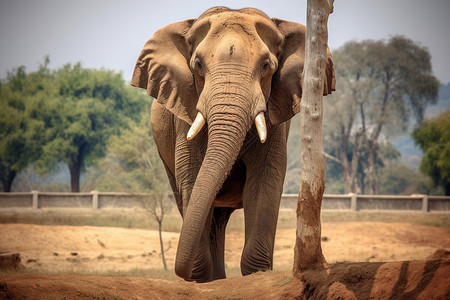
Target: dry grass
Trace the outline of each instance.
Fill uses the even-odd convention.
[[[4,224],[9,223],[34,224],[41,225],[58,225],[81,226],[95,226],[112,227],[135,228],[158,230],[158,224],[155,219],[144,210],[140,209],[108,209],[102,210],[80,209],[60,209],[56,210],[42,209],[34,211],[30,209],[12,210],[0,210],[0,223]],[[163,231],[174,232],[179,232],[181,228],[182,222],[181,218],[177,212],[172,212],[164,216],[163,225]]]
[[[4,224],[11,223],[50,225],[93,226],[136,228],[158,230],[158,223],[147,213],[143,210],[139,209],[109,209],[101,210],[81,209],[77,210],[73,209],[63,209],[53,210],[43,209],[35,211],[30,209],[2,209],[0,212],[0,223]],[[370,212],[361,211],[357,212],[341,211],[323,211],[321,215],[321,220],[323,223],[336,222],[382,222],[391,223],[396,222],[409,223],[441,227],[450,227],[450,213],[429,213],[425,214],[420,212],[386,212],[382,211]],[[182,220],[178,212],[174,210],[165,216],[163,222],[163,231],[174,232],[180,232],[182,224]],[[279,214],[278,223],[278,229],[296,228],[296,218],[295,211],[288,209],[282,209]],[[228,231],[238,231],[242,232],[244,229],[244,223],[243,210],[237,210],[232,215],[227,227]]]
[[[93,226],[135,228],[157,230],[158,226],[155,220],[143,210],[133,209],[125,209],[97,210],[83,209],[38,210],[24,209],[20,210],[2,209],[0,213],[0,223],[16,223],[46,225]],[[371,212],[323,211],[321,217],[323,223],[360,222],[409,223],[440,227],[450,227],[450,213],[431,213],[425,214],[418,212]],[[95,273],[88,270],[82,272],[93,275],[100,274],[115,276],[145,277],[176,280],[173,270],[166,271],[156,268],[136,268],[128,270],[108,270]],[[282,209],[279,214],[278,223],[278,229],[291,229],[296,227],[296,212],[288,209]],[[170,232],[179,232],[183,221],[176,210],[165,216],[163,223],[163,230]],[[227,228],[227,232],[244,232],[244,217],[243,210],[238,210],[232,215]],[[228,277],[240,276],[240,268],[233,266],[227,266],[226,269]],[[291,269],[291,265],[276,264],[274,271],[285,271]],[[23,270],[27,273],[33,273],[38,271]]]

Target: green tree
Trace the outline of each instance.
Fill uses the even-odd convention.
[[[69,167],[71,178],[71,192],[80,192],[80,174],[87,166],[95,163],[97,159],[105,155],[106,142],[110,136],[118,134],[120,129],[127,126],[130,120],[138,120],[140,115],[148,101],[148,97],[135,89],[126,85],[121,75],[107,70],[84,69],[79,63],[72,66],[68,64],[55,72],[54,86],[56,90],[54,94],[49,93],[50,110],[40,111],[42,118],[47,120],[45,133],[46,139],[42,154],[35,164],[36,168],[42,173],[47,173],[55,170],[60,162],[66,163]]]
[[[94,184],[89,188],[101,191],[138,192],[144,193],[159,192],[165,192],[169,189],[167,178],[164,167],[159,157],[157,148],[152,137],[149,119],[150,115],[149,112],[144,112],[139,123],[130,121],[127,127],[122,128],[117,135],[110,136],[107,145],[107,155],[98,162],[97,166],[98,170],[91,170],[90,176],[87,180]]]
[[[35,72],[27,74],[24,67],[20,67],[13,72],[9,73],[6,79],[0,82],[0,180],[3,186],[3,191],[7,192],[11,191],[12,184],[18,172],[24,169],[37,159],[42,152],[42,148],[45,138],[45,127],[48,119],[42,118],[40,111],[44,110],[48,107],[47,103],[49,90],[53,89],[52,81],[53,77],[47,67],[49,62],[48,58],[46,58],[44,64],[40,66],[39,70]]]
[[[110,191],[111,190],[135,193],[140,192],[150,193],[151,195],[142,199],[142,204],[145,209],[158,223],[161,252],[162,261],[165,270],[167,270],[167,265],[165,259],[165,251],[162,236],[162,224],[165,216],[173,206],[169,201],[167,195],[170,190],[170,188],[162,161],[159,157],[157,148],[151,134],[150,122],[149,121],[150,114],[145,112],[139,124],[131,121],[128,127],[120,130],[120,135],[115,135],[110,137],[107,145],[107,155],[99,164],[100,172],[95,172],[90,175],[87,180],[94,184],[93,189]]]
[[[421,162],[420,168],[422,172],[429,175],[432,179],[434,184],[443,186],[445,191],[445,195],[450,195],[450,110],[447,110],[437,117],[426,121],[411,133],[416,144],[421,147],[425,154]]]
[[[333,98],[337,100],[333,105],[334,109],[329,109],[327,115],[335,115],[327,118],[331,120],[328,133],[335,136],[330,139],[335,141],[335,154],[333,158],[341,164],[346,186],[346,191],[354,191],[356,171],[358,167],[358,152],[363,142],[367,150],[367,175],[371,193],[376,195],[379,191],[377,181],[376,170],[377,166],[376,159],[380,139],[384,140],[397,134],[406,132],[413,118],[420,123],[423,118],[425,108],[428,104],[436,102],[439,85],[438,80],[433,76],[430,59],[430,55],[427,49],[404,37],[396,36],[387,41],[378,41],[368,40],[360,42],[348,42],[332,54],[336,66],[337,90]]]

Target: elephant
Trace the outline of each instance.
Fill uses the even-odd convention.
[[[190,281],[205,282],[226,277],[224,260],[226,224],[234,210],[244,208],[245,240],[240,263],[242,275],[272,269],[275,234],[287,160],[287,141],[291,118],[299,112],[302,93],[302,76],[305,54],[305,26],[297,23],[269,17],[259,10],[250,8],[234,10],[223,7],[213,7],[197,18],[170,24],[158,30],[145,44],[136,62],[131,85],[145,89],[154,99],[151,109],[151,123],[154,140],[163,163],[183,222],[176,254],[175,273],[180,277]],[[323,95],[330,94],[335,88],[334,67],[329,49],[326,60]]]

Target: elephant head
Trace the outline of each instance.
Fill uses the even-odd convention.
[[[216,7],[207,11],[198,18],[171,24],[159,30],[146,43],[137,61],[131,84],[146,89],[148,93],[177,117],[192,126],[187,133],[187,139],[195,143],[195,136],[206,122],[207,126],[208,142],[206,153],[192,191],[187,209],[183,216],[184,220],[178,247],[175,270],[180,277],[189,279],[192,271],[193,261],[206,219],[210,212],[216,195],[234,164],[249,130],[255,123],[261,143],[267,139],[266,119],[274,126],[286,121],[299,112],[302,92],[302,74],[304,62],[305,40],[305,26],[292,22],[269,18],[261,12],[255,9],[232,10],[222,7]],[[335,84],[333,63],[329,54],[324,82],[324,94],[330,94]]]

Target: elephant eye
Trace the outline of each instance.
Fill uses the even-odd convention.
[[[265,59],[262,63],[261,68],[262,74],[263,76],[267,74],[271,69],[272,63],[270,60],[271,59],[266,58],[268,59]]]
[[[200,59],[197,57],[196,59],[195,57],[194,66],[195,70],[199,72],[201,74],[203,70],[203,67]]]

